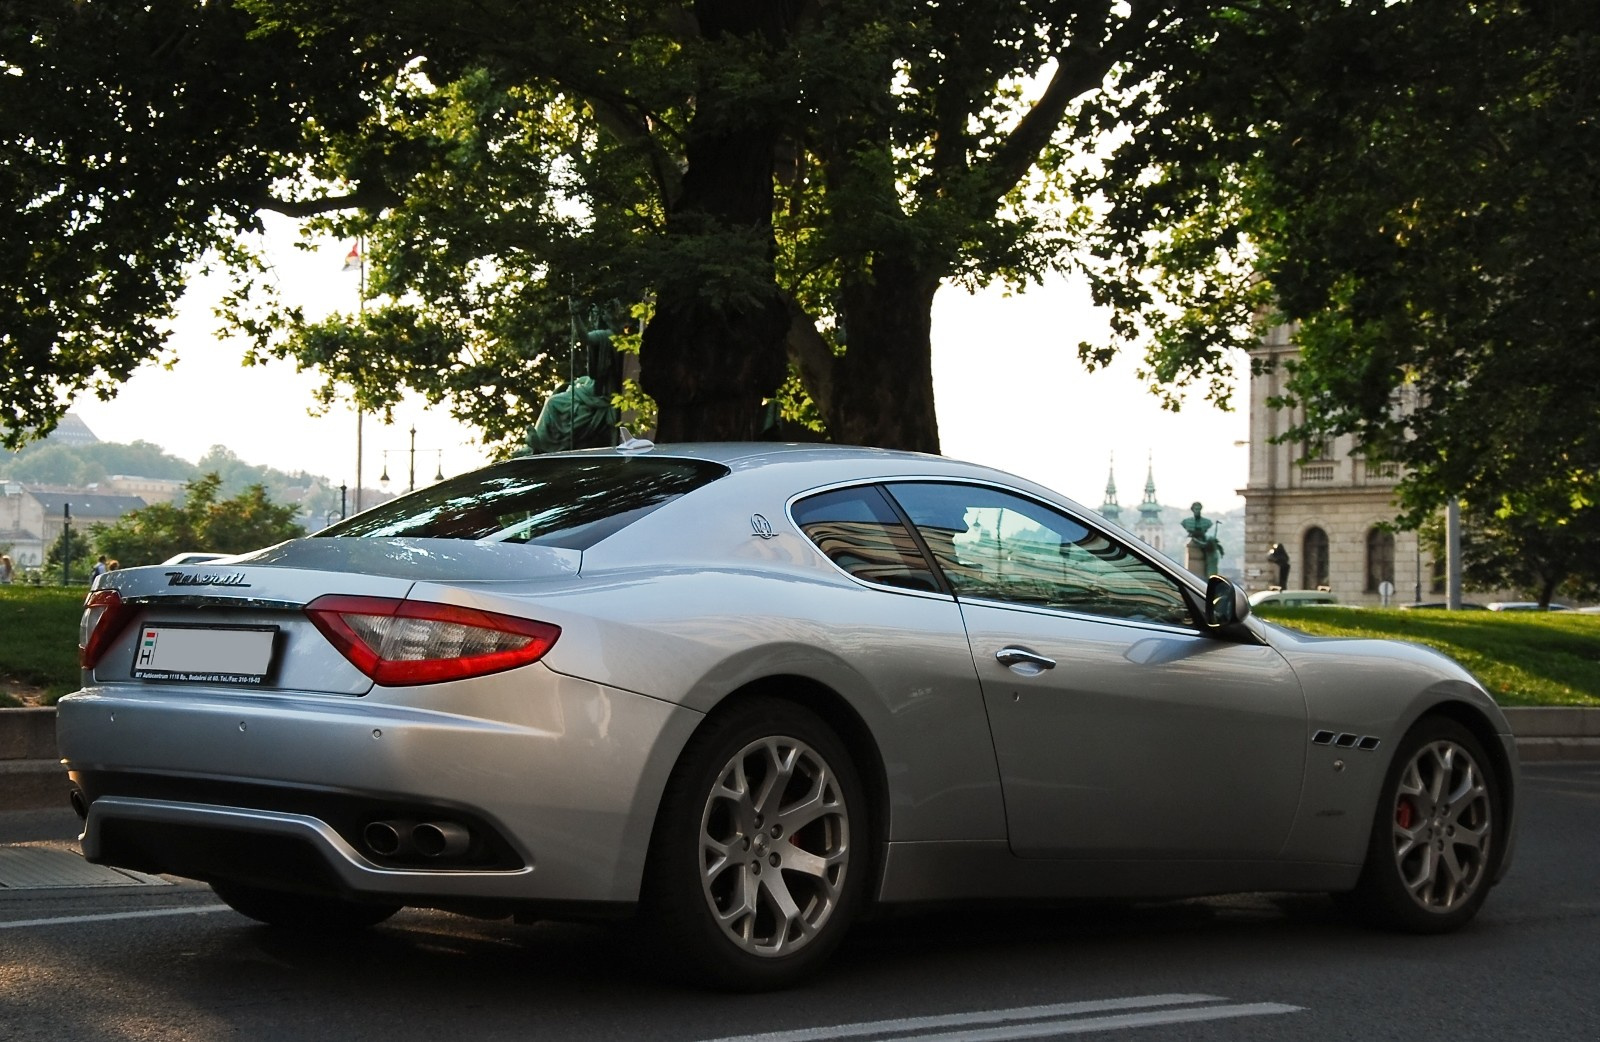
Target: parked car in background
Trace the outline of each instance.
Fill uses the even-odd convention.
[[[1253,616],[1245,594],[1225,579],[1201,580],[1086,508],[1022,478],[937,456],[823,445],[652,445],[633,441],[617,449],[517,458],[419,490],[306,537],[216,563],[125,569],[100,577],[81,622],[83,689],[60,700],[57,723],[90,862],[204,880],[239,913],[283,929],[372,926],[407,905],[493,917],[630,917],[656,938],[661,966],[734,989],[785,986],[818,967],[869,905],[943,908],[956,901],[1188,896],[1260,890],[1338,892],[1373,923],[1418,933],[1450,931],[1472,919],[1513,856],[1518,765],[1511,727],[1469,672],[1434,651],[1401,642],[1314,639]]]
[[[206,563],[231,556],[223,553],[205,552],[180,552],[160,563],[165,566]]]
[[[1541,608],[1538,602],[1520,601],[1516,602],[1490,602],[1487,606],[1489,610],[1496,611],[1566,611],[1571,610],[1566,604],[1552,603],[1546,608]]]
[[[1248,597],[1252,607],[1270,606],[1285,607],[1296,607],[1338,604],[1338,597],[1329,591],[1315,590],[1269,590],[1255,592]]]

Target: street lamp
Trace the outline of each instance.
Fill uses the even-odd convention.
[[[414,425],[409,430],[408,465],[408,480],[407,491],[413,491],[415,486],[416,429]],[[380,486],[387,491],[390,480],[387,468],[387,457],[390,451],[401,451],[385,449],[383,453],[383,468],[379,481]],[[436,452],[436,468],[435,483],[444,480],[442,472],[442,449],[432,449],[424,448],[423,452],[432,451]]]

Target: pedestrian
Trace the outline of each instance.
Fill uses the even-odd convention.
[[[0,554],[0,585],[7,584],[11,584],[13,580],[14,571],[11,559],[8,555]]]
[[[1290,567],[1290,558],[1286,550],[1281,543],[1273,543],[1267,559],[1275,565],[1277,572],[1277,589],[1287,589]]]
[[[101,554],[93,568],[91,574],[91,581],[103,574],[107,571],[107,559],[105,555]]]
[[[108,571],[114,571],[119,569],[120,565],[119,561],[115,559],[111,559],[107,564],[106,569]]]

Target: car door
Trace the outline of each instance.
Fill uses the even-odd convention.
[[[1306,708],[1299,683],[1285,660],[1269,646],[1220,639],[1204,630],[1174,578],[1139,552],[1067,513],[1010,491],[979,484],[916,482],[888,486],[926,543],[961,607],[993,734],[1013,852],[1027,858],[1262,859],[1280,853],[1297,809],[1306,757]]]

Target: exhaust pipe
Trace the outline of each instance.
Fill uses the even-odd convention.
[[[375,821],[368,824],[363,831],[363,839],[370,851],[384,858],[403,857],[411,853],[413,822],[396,820],[394,821]]]
[[[412,840],[416,851],[426,858],[456,857],[466,852],[470,844],[470,833],[465,827],[452,822],[425,822],[416,825],[412,830]]]
[[[74,788],[69,791],[69,801],[73,810],[81,820],[86,820],[88,812],[88,803],[81,789]]]

